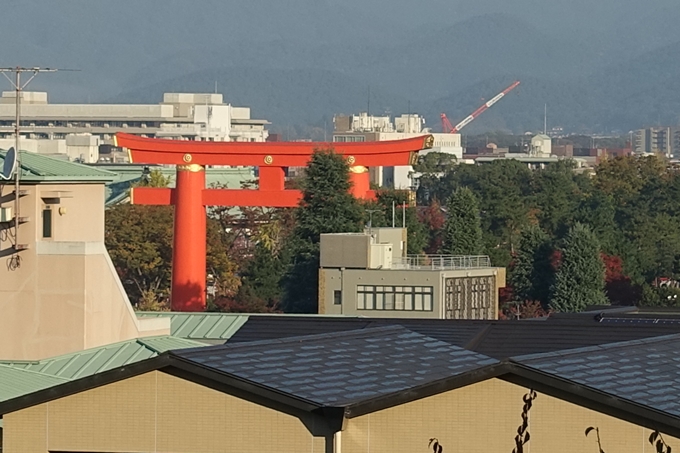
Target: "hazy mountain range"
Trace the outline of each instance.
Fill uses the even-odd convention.
[[[231,104],[252,106],[254,115],[272,120],[274,129],[296,124],[329,125],[334,113],[359,113],[370,107],[371,113],[421,112],[436,131],[441,111],[455,122],[516,79],[523,81],[519,88],[468,128],[469,133],[499,128],[518,132],[542,129],[544,104],[548,104],[549,124],[576,131],[623,131],[648,125],[680,123],[680,9],[673,0],[573,0],[564,3],[553,0],[437,0],[418,2],[375,0],[256,0],[242,1],[194,0],[161,0],[101,2],[88,0],[24,1],[4,5],[4,23],[0,53],[0,66],[34,65],[81,69],[77,72],[42,75],[33,82],[30,89],[47,89],[53,102],[159,102],[164,91],[220,91]]]

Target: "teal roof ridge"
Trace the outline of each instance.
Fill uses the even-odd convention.
[[[60,385],[71,381],[70,379],[58,376],[55,376],[39,372],[0,364],[0,402],[24,396],[33,392]]]
[[[249,318],[250,314],[223,313],[210,313],[200,312],[196,313],[184,312],[137,312],[137,315],[143,317],[169,317],[171,321],[171,335],[178,338],[197,340],[214,340],[227,341],[246,323]]]
[[[20,368],[15,367],[9,364],[4,363],[0,363],[0,368],[5,369],[9,368],[20,372],[28,375],[32,375],[44,377],[47,379],[59,380],[63,382],[68,382],[72,380],[72,379],[54,375],[33,370]]]
[[[22,150],[19,154],[21,165],[21,176],[23,180],[28,182],[35,181],[53,181],[76,182],[80,181],[87,182],[95,181],[108,182],[113,181],[117,176],[115,173],[63,159]],[[0,160],[4,161],[6,151],[0,151]]]
[[[168,350],[174,349],[178,349],[200,347],[206,346],[206,344],[198,341],[171,335],[160,336],[146,337],[137,339],[138,342],[154,352],[160,354]],[[164,348],[158,347],[158,342],[163,342],[167,344],[169,342],[175,342],[178,347]]]
[[[22,361],[0,360],[0,365],[6,366],[21,370],[27,370],[40,373],[44,375],[55,376],[68,379],[74,379],[98,373],[114,368],[154,357],[168,350],[194,348],[207,345],[196,341],[165,335],[132,339],[48,358],[37,361]]]

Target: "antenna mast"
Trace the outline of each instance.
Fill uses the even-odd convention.
[[[20,150],[20,130],[21,108],[21,94],[24,88],[41,72],[56,72],[57,69],[35,67],[31,68],[21,67],[17,66],[12,68],[0,68],[0,71],[13,87],[15,91],[15,145],[16,159],[15,184],[14,217],[14,231],[15,251],[18,250],[19,241],[18,240],[18,231],[20,211],[20,205],[19,201],[20,197],[21,155]],[[21,73],[32,73],[28,80],[22,83],[21,78]],[[14,80],[7,75],[14,72]]]

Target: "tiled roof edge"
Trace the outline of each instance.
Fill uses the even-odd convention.
[[[672,334],[647,338],[608,343],[572,349],[567,349],[544,353],[527,354],[519,356],[511,357],[510,360],[514,362],[525,362],[545,358],[570,356],[587,352],[602,351],[655,343],[663,343],[673,341],[680,341],[680,333]]]
[[[431,338],[408,329],[399,325],[390,325],[390,326],[370,328],[371,329],[359,329],[337,332],[330,332],[318,334],[308,335],[253,341],[238,343],[226,343],[223,345],[208,347],[209,350],[228,349],[228,350],[243,349],[266,345],[279,345],[292,343],[311,342],[321,339],[346,338],[356,339],[360,337],[369,336],[373,336],[377,333],[400,332],[407,332],[424,337]],[[187,352],[195,348],[182,350],[181,352]],[[432,341],[440,341],[433,338]],[[200,349],[206,350],[205,347]]]

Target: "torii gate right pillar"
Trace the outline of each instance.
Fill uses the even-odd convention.
[[[356,198],[361,199],[367,198],[370,190],[370,179],[369,175],[368,168],[361,166],[354,166],[350,168],[350,181],[352,184],[350,191]]]

